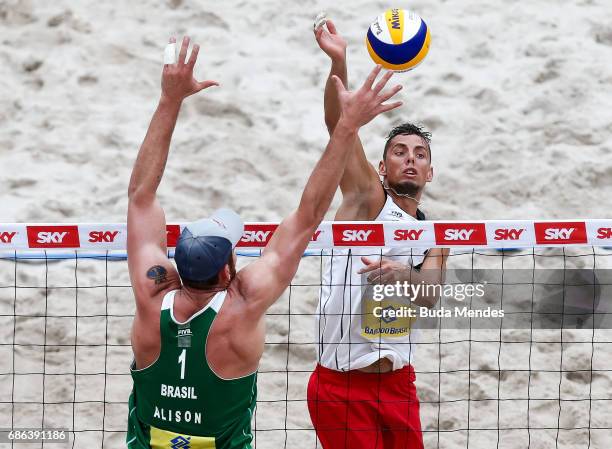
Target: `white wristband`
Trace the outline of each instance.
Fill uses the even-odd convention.
[[[176,62],[176,43],[168,43],[165,48],[164,53],[163,61],[165,65],[168,64],[175,64]]]
[[[326,12],[320,12],[315,18],[315,20],[313,26],[314,31],[315,31],[322,26],[327,22]]]

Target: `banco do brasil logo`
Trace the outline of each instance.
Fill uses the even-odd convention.
[[[189,442],[190,444],[190,438],[186,438],[182,436],[179,435],[170,441],[172,445],[171,446],[172,449],[190,449]]]

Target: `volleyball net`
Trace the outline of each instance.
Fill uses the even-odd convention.
[[[612,442],[612,220],[523,221],[322,223],[314,235],[291,286],[268,312],[266,344],[258,375],[258,400],[253,422],[256,448],[320,448],[308,414],[305,391],[318,354],[315,317],[327,264],[334,258],[350,258],[349,248],[374,258],[385,254],[383,248],[394,248],[394,254],[411,256],[432,247],[451,248],[444,285],[452,287],[449,295],[442,289],[438,303],[424,317],[409,321],[419,330],[419,338],[410,342],[416,349],[413,360],[425,448],[608,448]],[[66,448],[124,448],[128,399],[132,384],[129,369],[132,358],[130,335],[134,303],[125,257],[126,228],[124,224],[33,225],[0,223],[0,429],[64,429],[69,437]],[[257,257],[274,232],[276,223],[248,223],[238,249],[238,269]],[[397,315],[379,315],[374,327],[380,335],[396,324]],[[168,225],[169,257],[182,228],[180,223]],[[385,298],[379,310],[395,310],[397,298]],[[15,447],[60,447],[41,440]],[[440,311],[468,310],[448,318]],[[466,294],[466,289],[476,293],[481,285],[484,295]],[[502,316],[492,316],[490,310],[504,310]]]

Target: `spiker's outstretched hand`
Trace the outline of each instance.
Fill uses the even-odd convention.
[[[162,75],[162,97],[176,101],[181,101],[185,98],[211,86],[219,86],[218,82],[211,80],[197,81],[193,75],[193,70],[196,63],[199,51],[199,44],[193,45],[189,59],[186,61],[187,52],[190,41],[190,37],[184,36],[179,53],[178,60],[174,63],[164,64]],[[176,39],[173,36],[169,41],[171,45],[176,43]]]
[[[368,123],[378,115],[396,108],[402,105],[402,101],[398,101],[388,104],[383,104],[394,96],[402,89],[402,85],[397,85],[392,88],[382,91],[389,80],[393,75],[393,72],[387,72],[375,86],[374,83],[381,70],[381,66],[377,65],[371,72],[361,87],[355,91],[348,91],[344,86],[340,78],[334,75],[332,78],[336,86],[341,112],[340,118],[350,129],[357,129]]]

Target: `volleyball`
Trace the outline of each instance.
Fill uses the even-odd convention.
[[[422,62],[429,50],[431,37],[429,29],[424,20],[417,14],[412,11],[401,9],[389,9],[377,17],[368,30],[366,38],[366,45],[369,53],[374,62],[389,70],[401,72],[407,71],[412,69]]]

